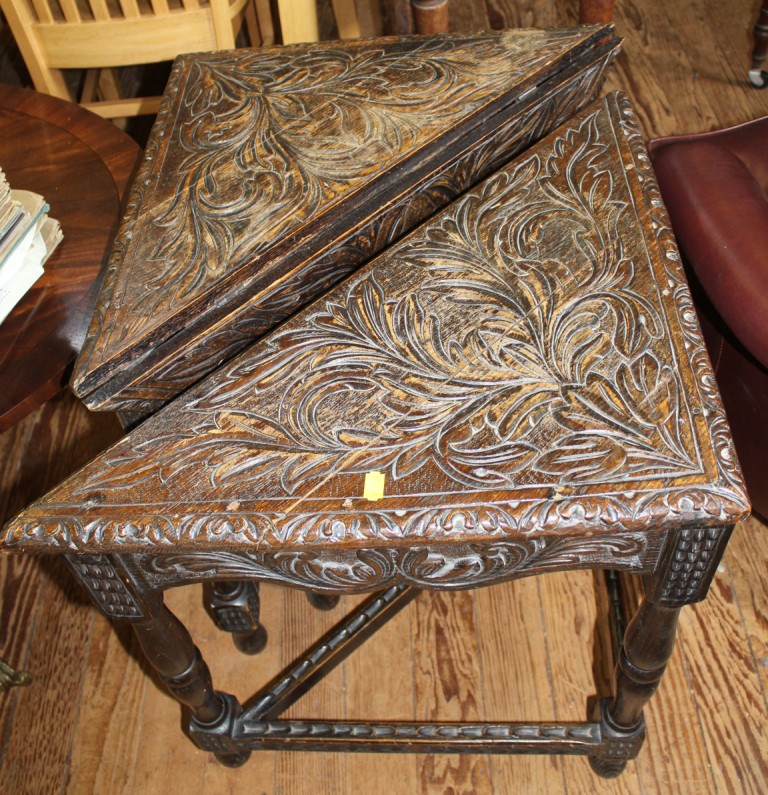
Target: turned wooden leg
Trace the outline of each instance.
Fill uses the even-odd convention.
[[[307,592],[307,599],[312,606],[317,609],[326,611],[334,609],[339,602],[340,597],[337,595],[330,595],[312,592]]]
[[[145,614],[143,620],[132,622],[134,631],[148,662],[159,676],[173,697],[190,710],[190,734],[196,740],[196,727],[205,730],[205,743],[197,743],[207,750],[213,750],[218,760],[228,766],[239,766],[249,759],[250,751],[233,751],[229,734],[232,723],[241,711],[241,707],[234,697],[214,690],[209,670],[184,625],[163,605],[162,598],[159,594],[155,602],[146,599],[143,606]]]
[[[413,8],[412,10],[411,0],[392,0],[386,6],[389,21],[387,33],[400,36],[413,34],[414,30]]]
[[[580,0],[579,19],[579,24],[611,23],[613,20],[615,5],[615,0]]]
[[[606,777],[614,777],[624,769],[627,760],[637,756],[644,737],[643,708],[657,688],[674,647],[676,629],[680,608],[705,599],[732,530],[732,526],[690,528],[669,533],[656,570],[644,583],[645,597],[627,628],[616,668],[614,698],[600,702],[600,722],[605,745],[599,755],[589,758],[596,772]]]
[[[413,17],[416,33],[421,34],[432,34],[449,32],[449,13],[448,0],[412,0]]]
[[[766,73],[762,72],[762,67],[768,54],[768,0],[763,0],[760,10],[758,19],[753,31],[754,45],[752,56],[751,68],[749,72],[749,80],[755,87],[764,88],[768,83],[766,77]]]
[[[188,707],[197,719],[205,723],[215,722],[223,714],[223,705],[219,696],[213,689],[209,671],[185,627],[163,604],[159,596],[156,602],[141,621],[133,622],[132,626],[147,660],[160,677],[170,692],[179,702]]]
[[[267,632],[259,620],[260,605],[259,588],[258,583],[245,581],[221,581],[206,585],[205,590],[206,603],[210,614],[219,629],[231,633],[236,647],[243,653],[256,654],[263,650],[267,641]]]
[[[602,725],[604,737],[608,740],[606,752],[597,757],[589,757],[593,769],[603,777],[616,777],[623,771],[629,759],[636,757],[644,738],[643,708],[656,690],[674,648],[675,634],[680,607],[667,607],[645,599],[627,629],[616,669],[615,695],[612,700],[601,701],[599,719]]]

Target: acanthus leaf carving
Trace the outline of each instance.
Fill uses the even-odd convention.
[[[418,547],[383,550],[372,549],[336,550],[332,554],[308,551],[232,552],[181,552],[164,555],[135,555],[130,559],[149,581],[160,587],[193,580],[250,579],[273,581],[318,591],[339,592],[357,592],[404,584],[422,588],[462,588],[493,584],[515,577],[538,572],[602,565],[640,571],[652,560],[653,550],[646,535],[639,533],[624,533],[590,539],[570,538],[531,539],[524,541],[495,541],[489,544],[458,544],[441,547]]]

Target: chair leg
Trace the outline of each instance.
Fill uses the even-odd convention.
[[[448,32],[449,26],[449,11],[448,0],[411,0],[416,34],[435,34]]]
[[[768,83],[768,73],[762,71],[762,67],[768,54],[768,0],[763,0],[760,10],[758,19],[753,31],[754,45],[752,56],[751,68],[748,74],[749,79],[752,85],[759,88],[764,88]]]
[[[280,27],[282,36],[282,44],[319,41],[319,31],[316,4],[315,0],[277,0]]]
[[[411,0],[392,0],[387,6],[390,17],[389,23],[390,33],[394,35],[408,35],[414,33],[414,22],[413,9],[411,4]]]
[[[269,0],[254,0],[260,40],[260,45],[264,47],[275,45],[275,33],[271,7]]]
[[[344,39],[353,39],[360,38],[361,35],[356,6],[354,0],[332,0],[332,5],[335,19],[338,31],[339,38]]]
[[[210,614],[218,628],[232,634],[234,644],[242,652],[248,654],[257,654],[265,648],[267,641],[267,632],[259,620],[260,605],[259,588],[258,583],[245,581],[221,581],[206,585],[204,590],[206,605]]]

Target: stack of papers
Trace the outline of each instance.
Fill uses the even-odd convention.
[[[13,308],[43,274],[45,262],[61,240],[62,234],[59,223],[47,215],[49,207],[41,195],[28,191],[11,189],[4,173],[0,168],[0,323],[6,318]]]

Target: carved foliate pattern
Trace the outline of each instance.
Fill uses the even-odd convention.
[[[543,83],[575,57],[611,59],[616,38],[596,56],[588,51],[612,36],[607,28],[594,27],[559,31],[522,31],[290,47],[182,57],[170,82],[164,111],[153,133],[149,167],[139,176],[144,189],[121,226],[128,246],[122,247],[120,277],[109,279],[99,298],[98,318],[89,331],[89,343],[77,366],[75,388],[84,394],[102,382],[126,350],[139,357],[179,329],[166,325],[183,311],[187,320],[225,301],[233,311],[244,299],[236,295],[242,285],[246,296],[260,292],[270,280],[245,285],[244,281],[284,259],[289,241],[313,248],[303,238],[340,204],[391,171],[393,164],[409,161],[438,139],[466,136],[463,146],[472,146],[472,128],[501,107],[510,115],[523,92]],[[334,241],[317,232],[320,250]],[[404,182],[399,191],[411,191]],[[217,295],[208,295],[214,283]]]
[[[203,465],[214,488],[260,478],[262,492],[293,494],[311,487],[332,471],[335,477],[382,469],[395,479],[424,470],[447,476],[456,488],[511,488],[537,477],[536,483],[601,482],[698,473],[700,466],[669,345],[671,330],[652,300],[655,286],[635,279],[637,264],[624,249],[635,233],[625,219],[632,206],[617,188],[622,175],[611,169],[609,132],[596,112],[558,140],[550,156],[534,156],[490,179],[421,235],[394,248],[385,263],[408,264],[412,273],[397,272],[397,288],[391,268],[373,268],[348,283],[324,304],[272,336],[255,359],[250,355],[231,367],[190,404],[184,432],[138,444],[87,487],[99,490],[153,476],[153,469],[165,482]],[[340,417],[336,408],[344,394],[357,394],[366,409],[353,418]],[[562,249],[562,238],[572,240],[574,248]],[[146,453],[164,447],[160,458]]]
[[[702,404],[694,408],[694,417],[700,425],[705,426],[714,448],[719,473],[731,487],[743,491],[743,480],[714,375],[669,219],[634,112],[628,100],[622,97],[617,102],[621,117],[622,132],[628,143],[628,153],[638,177],[638,185],[651,219],[651,227],[655,232],[665,270],[666,284],[660,284],[663,295],[672,294],[677,307],[676,320],[679,324],[684,342],[684,349],[691,367],[696,376],[695,382]]]
[[[656,551],[645,534],[635,533],[599,538],[577,538],[529,539],[518,543],[504,542],[453,545],[444,549],[418,546],[406,549],[377,550],[373,549],[333,550],[328,552],[282,551],[263,553],[195,551],[166,555],[133,555],[133,563],[153,587],[164,588],[181,582],[242,578],[276,581],[286,585],[336,593],[372,590],[396,584],[407,584],[421,588],[464,588],[491,584],[528,573],[599,566],[637,571],[650,571]]]
[[[573,115],[596,95],[602,82],[607,60],[603,60],[571,77],[541,96],[529,110],[504,123],[436,175],[375,217],[317,258],[308,261],[289,278],[255,296],[239,310],[227,317],[225,324],[205,331],[181,350],[176,350],[138,375],[135,381],[105,398],[99,393],[85,397],[86,404],[95,409],[154,411],[282,321],[313,296],[321,294],[389,244],[446,205],[458,195]]]
[[[81,508],[73,504],[70,514],[30,508],[31,515],[9,526],[4,541],[7,546],[57,547],[62,550],[88,550],[96,542],[100,547],[126,550],[161,549],[170,544],[204,544],[208,547],[239,548],[266,545],[282,546],[288,543],[322,546],[346,541],[361,544],[409,539],[449,540],[457,535],[490,540],[499,539],[511,533],[578,532],[585,529],[622,531],[627,523],[653,532],[658,526],[658,515],[646,512],[632,500],[598,495],[592,498],[581,495],[570,497],[554,495],[522,503],[515,500],[506,505],[467,505],[456,508],[421,508],[405,510],[342,510],[328,514],[281,516],[256,512],[241,504],[242,513],[225,513],[213,504],[209,512],[197,513],[198,506],[177,505],[177,515],[162,515],[135,510],[128,519],[93,511],[84,519],[72,515]],[[671,498],[665,507],[675,523],[676,504]],[[691,514],[687,510],[681,513],[679,521],[687,520]],[[680,496],[675,490],[668,498]]]
[[[228,264],[259,253],[274,239],[286,236],[320,206],[333,201],[363,179],[384,169],[388,163],[457,117],[481,107],[499,92],[549,61],[552,54],[542,50],[543,37],[493,34],[429,38],[414,46],[361,45],[338,48],[330,46],[246,51],[192,58],[183,101],[192,119],[175,133],[186,156],[174,177],[179,186],[168,208],[154,223],[163,230],[151,256],[159,271],[142,294],[132,296],[136,305],[159,301],[171,306],[218,277]],[[584,37],[579,30],[564,35],[574,42]],[[482,69],[483,81],[468,80],[476,69]],[[157,289],[172,277],[172,291]],[[213,127],[207,121],[213,114],[223,123]],[[239,177],[232,181],[230,170],[234,161]],[[168,267],[184,261],[182,273]]]
[[[110,618],[128,620],[134,620],[143,618],[143,611],[110,559],[107,555],[73,555],[67,557],[67,562],[78,580],[88,591],[101,612]]]
[[[736,469],[725,471],[717,438],[722,431],[715,396],[696,380],[707,372],[688,360],[693,331],[683,333],[683,300],[669,293],[669,269],[647,224],[647,198],[642,185],[653,177],[633,162],[625,128],[638,132],[615,97],[608,97],[404,240],[120,442],[10,527],[8,542],[85,546],[90,539],[130,549],[166,544],[277,547],[428,540],[502,540],[510,534],[577,533],[592,529],[634,530],[730,524],[748,508]],[[362,498],[364,476],[373,469],[385,473],[385,497],[374,506]]]
[[[97,300],[94,307],[87,333],[80,352],[76,366],[78,370],[84,367],[94,354],[94,350],[101,337],[107,318],[112,312],[120,311],[121,305],[119,296],[114,296],[123,263],[145,200],[145,190],[150,181],[150,176],[157,158],[160,144],[171,122],[172,107],[177,91],[175,87],[182,64],[178,61],[174,63],[169,77],[168,88],[162,99],[161,106],[155,121],[155,127],[160,133],[156,136],[151,136],[145,147],[143,160],[136,174],[125,205],[124,217],[114,241]],[[73,380],[77,380],[76,372]]]

